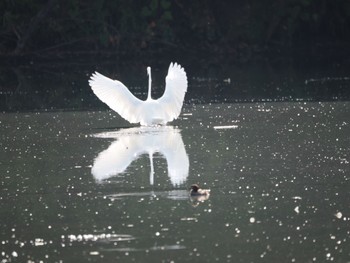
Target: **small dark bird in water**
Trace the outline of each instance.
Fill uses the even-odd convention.
[[[194,185],[191,185],[190,191],[190,195],[193,196],[208,196],[210,193],[210,189],[202,189],[196,184],[192,184]]]

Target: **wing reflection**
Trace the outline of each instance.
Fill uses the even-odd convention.
[[[180,131],[170,126],[163,126],[159,127],[141,127],[125,129],[117,131],[95,134],[94,137],[105,138],[113,138],[117,139],[105,150],[100,153],[94,161],[92,169],[92,173],[97,181],[102,181],[125,171],[129,165],[143,154],[148,153],[150,160],[151,169],[150,176],[150,184],[153,185],[154,179],[153,154],[157,152],[163,155],[167,162],[168,172],[171,182],[174,186],[179,185],[186,181],[189,170],[189,160],[181,136]]]

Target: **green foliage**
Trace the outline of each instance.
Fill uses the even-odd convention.
[[[171,8],[171,2],[168,0],[151,0],[149,5],[143,7],[142,10],[142,16],[147,17],[153,17],[157,16],[157,13],[161,13],[160,17],[161,21],[168,21],[172,20],[172,16],[170,8]]]
[[[62,0],[55,3],[37,29],[32,33],[23,51],[57,50],[87,50],[122,50],[166,47],[167,45],[195,49],[203,49],[221,51],[226,50],[230,51],[239,49],[243,47],[264,46],[274,44],[294,46],[295,44],[333,41],[346,42],[350,41],[350,1],[334,0],[277,0],[217,1],[205,0],[183,1],[159,0],[134,1],[118,0],[105,0],[101,1],[91,0]],[[4,53],[13,51],[17,43],[23,36],[37,15],[47,4],[49,0],[5,0],[0,2],[0,14],[2,18],[0,26],[0,52]]]

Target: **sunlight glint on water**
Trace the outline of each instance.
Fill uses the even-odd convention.
[[[172,154],[186,155],[190,163],[186,175],[174,183],[172,176],[182,164],[172,162],[163,150],[155,150],[153,157],[153,183],[149,182],[151,167],[149,157],[140,143],[140,154],[128,163],[123,171],[112,173],[97,182],[92,172],[96,158],[121,138],[119,134],[128,133],[128,140],[124,145],[129,148],[141,133],[129,133],[125,122],[111,112],[2,113],[0,117],[2,127],[1,140],[3,151],[0,165],[1,179],[1,258],[3,262],[24,261],[46,262],[155,261],[161,259],[178,262],[185,262],[192,258],[204,259],[210,262],[305,262],[326,261],[345,262],[350,260],[349,235],[349,152],[349,102],[325,102],[321,103],[286,103],[204,104],[185,107],[181,116],[169,129],[174,131],[175,141],[181,138],[180,148]],[[211,195],[206,200],[189,198],[189,187],[193,182],[211,190]],[[112,163],[122,157],[117,154],[111,157]],[[162,149],[167,146],[167,138],[162,138]],[[102,133],[116,136],[91,136]],[[151,140],[160,139],[155,135]]]

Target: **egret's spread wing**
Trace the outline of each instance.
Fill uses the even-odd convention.
[[[111,79],[97,72],[96,72],[90,77],[89,83],[93,91],[98,98],[119,114],[125,119],[131,123],[136,123],[140,122],[140,109],[143,102],[134,96],[127,88],[124,84],[119,81]]]
[[[93,175],[96,180],[101,181],[109,178],[120,173],[123,173],[131,163],[141,155],[144,151],[142,148],[142,146],[135,142],[134,137],[126,136],[120,138],[112,143],[108,148],[100,153],[94,161],[91,171]]]
[[[107,150],[102,151],[94,161],[91,171],[94,177],[97,181],[101,181],[108,178],[118,174],[124,172],[130,164],[134,159],[133,152],[129,151],[128,147],[124,146],[122,141],[117,140],[112,143]]]
[[[165,121],[171,121],[179,116],[182,106],[185,94],[187,90],[187,77],[185,72],[183,68],[179,64],[175,63],[171,63],[169,67],[168,74],[166,78],[166,84],[165,91],[162,97],[158,100],[160,105],[161,105],[164,112],[168,119]]]
[[[189,159],[187,154],[185,148],[180,132],[174,129],[165,134],[167,137],[166,142],[164,139],[164,143],[160,144],[161,146],[159,150],[164,156],[166,159],[168,167],[168,174],[173,185],[176,186],[180,185],[186,181],[189,173]]]

